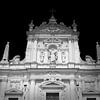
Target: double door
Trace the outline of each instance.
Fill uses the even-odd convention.
[[[46,93],[46,100],[59,100],[59,93]]]

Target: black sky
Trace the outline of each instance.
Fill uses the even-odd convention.
[[[25,53],[27,41],[26,31],[28,31],[28,26],[32,19],[33,21],[34,19],[34,23],[37,27],[38,26],[44,21],[48,21],[48,20],[51,16],[52,15],[51,10],[54,9],[54,15],[58,22],[63,22],[68,26],[70,26],[75,18],[77,25],[78,23],[78,31],[80,31],[79,42],[80,50],[82,59],[84,59],[85,55],[89,55],[93,57],[93,59],[96,59],[96,42],[99,41],[100,43],[99,30],[99,19],[100,21],[99,14],[99,10],[97,5],[93,3],[68,2],[53,2],[46,1],[48,2],[37,2],[31,3],[33,2],[16,5],[6,6],[5,7],[1,9],[0,24],[1,24],[0,41],[0,60],[2,57],[5,46],[8,40],[10,43],[10,50],[9,59],[11,59],[16,55],[20,55],[22,60],[25,56]],[[81,26],[80,24],[81,22]],[[24,26],[24,28],[22,27]],[[24,21],[23,20],[24,18]],[[24,25],[23,24],[24,22]]]

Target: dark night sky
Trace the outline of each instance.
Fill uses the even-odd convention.
[[[56,3],[47,1],[49,2],[45,3],[41,2],[37,3],[29,3],[21,5],[12,5],[6,6],[6,8],[2,9],[0,19],[0,23],[1,25],[0,30],[1,28],[0,37],[0,60],[2,57],[5,46],[8,40],[10,43],[10,48],[9,59],[11,59],[16,55],[20,55],[21,57],[21,59],[23,59],[25,55],[26,46],[27,42],[26,37],[27,39],[26,32],[27,30],[28,32],[28,24],[32,21],[30,20],[34,20],[34,24],[37,26],[38,26],[44,21],[48,21],[48,20],[51,16],[51,10],[54,9],[54,15],[58,22],[63,22],[68,26],[70,26],[75,18],[77,25],[78,23],[78,30],[80,31],[79,42],[80,50],[82,59],[84,59],[85,55],[89,55],[96,59],[96,42],[99,41],[100,43],[99,30],[99,12],[97,7],[95,4],[86,3],[83,4],[78,2],[78,3],[71,2],[61,3],[56,2]],[[80,24],[81,22],[81,26],[80,28]],[[95,5],[95,9],[94,6],[94,4]],[[24,21],[23,20],[24,17]],[[22,27],[24,26],[24,28]],[[80,30],[81,28],[81,32]],[[23,24],[24,22],[24,25]]]

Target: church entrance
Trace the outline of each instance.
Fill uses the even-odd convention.
[[[18,98],[10,98],[7,100],[18,100]]]
[[[59,93],[46,93],[46,100],[59,100]]]
[[[96,98],[87,98],[87,100],[96,100]]]

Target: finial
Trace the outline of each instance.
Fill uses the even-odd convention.
[[[52,16],[49,21],[49,23],[54,24],[56,24],[57,23],[55,18],[56,17]]]
[[[74,33],[75,32],[77,32],[77,25],[75,21],[76,20],[73,20],[73,24],[72,25]]]
[[[3,56],[1,63],[8,63],[9,53],[9,42],[6,43],[8,44],[6,44]]]
[[[99,46],[99,42],[96,42],[96,45]]]
[[[55,18],[54,15],[55,10],[53,9],[50,10],[51,14],[51,18],[49,19],[49,23],[54,24],[56,24],[57,23]]]
[[[99,42],[96,42],[96,47],[97,59],[97,63],[99,63],[100,65],[100,47]]]
[[[33,19],[29,25],[29,30],[30,32],[33,31],[34,24],[33,23]]]
[[[55,10],[52,8],[50,11],[52,16],[54,16]]]
[[[7,42],[7,44],[8,46],[10,42]]]

